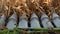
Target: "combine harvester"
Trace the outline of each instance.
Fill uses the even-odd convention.
[[[24,34],[50,34],[50,33],[52,34],[56,32],[56,34],[60,34],[60,16],[57,15],[58,14],[53,11],[53,9],[52,10],[54,13],[51,14],[51,15],[49,15],[49,17],[48,17],[48,15],[46,14],[47,11],[44,11],[48,9],[43,9],[44,7],[48,7],[48,6],[44,6],[46,4],[42,1],[43,3],[41,3],[41,5],[43,5],[44,7],[42,7],[40,6],[40,3],[39,3],[40,1],[37,1],[37,0],[26,0],[27,1],[26,4],[25,4],[25,2],[23,2],[24,0],[22,1],[22,0],[20,1],[20,0],[16,0],[16,1],[12,0],[10,1],[10,0],[7,0],[6,4],[5,2],[2,2],[1,6],[3,7],[3,6],[8,6],[6,7],[7,8],[7,10],[5,9],[4,10],[6,10],[7,13],[6,13],[8,16],[7,16],[8,20],[6,19],[6,15],[4,14],[0,17],[0,26],[5,26],[6,23],[8,24],[6,26],[7,29],[0,30],[0,34],[21,34],[24,33]],[[11,13],[13,13],[12,15],[10,14],[10,10],[13,10],[13,12],[11,11]],[[19,12],[24,15],[23,15],[18,14]],[[13,13],[14,11],[16,11],[16,13]],[[8,22],[5,22],[5,20],[7,20]],[[29,15],[29,18],[26,17]],[[50,3],[48,3],[48,1],[46,3],[50,4]],[[22,5],[25,4],[26,6]],[[17,16],[17,13],[19,16]],[[52,18],[49,18],[51,16]],[[52,21],[49,20],[52,19]],[[12,9],[9,8],[11,7]],[[20,11],[22,11],[21,13]],[[30,15],[29,13],[31,13]],[[20,2],[22,2],[20,3]],[[23,7],[23,6],[25,6]],[[30,12],[30,11],[32,11]],[[22,13],[22,12],[24,12]],[[25,12],[27,12],[25,13]],[[39,15],[37,16],[37,15]],[[32,17],[30,18],[30,17]],[[3,0],[2,0],[3,1]],[[49,0],[50,1],[50,0]],[[12,1],[12,2],[11,2]],[[14,2],[13,1],[14,1]],[[37,1],[37,2],[36,1]],[[21,5],[20,5],[21,4]],[[27,5],[26,4],[27,4]],[[5,7],[4,7],[5,8]],[[13,9],[14,9],[14,10]],[[9,17],[10,16],[10,17]],[[8,17],[9,17],[9,18]],[[18,18],[18,19],[17,18]],[[55,27],[56,26],[56,27]],[[26,29],[26,30],[25,30]]]

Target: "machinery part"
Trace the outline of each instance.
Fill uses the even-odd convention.
[[[48,16],[46,14],[42,14],[41,18],[42,24],[44,28],[52,28],[53,26],[51,22],[49,20]]]
[[[30,25],[31,23],[31,28],[41,28],[38,17],[37,16],[34,12],[31,16],[30,22],[31,20]]]
[[[59,17],[55,12],[54,14],[53,12],[52,17],[53,22],[57,28],[60,28],[60,21]]]
[[[18,16],[14,13],[9,19],[9,20],[6,27],[10,30],[12,30],[16,27],[17,21],[16,17]]]
[[[28,28],[28,22],[26,17],[25,16],[21,16],[19,19],[18,29],[19,28]]]
[[[5,25],[6,16],[7,15],[3,14],[0,19],[0,26],[3,25]]]

